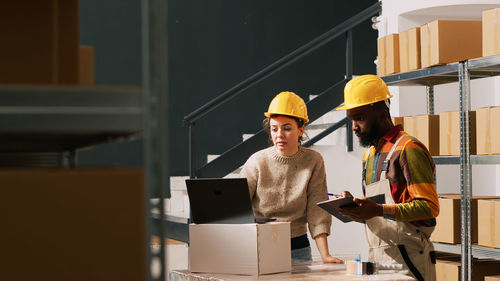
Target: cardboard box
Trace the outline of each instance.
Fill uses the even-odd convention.
[[[422,68],[438,65],[452,63],[473,58],[481,57],[482,53],[482,25],[481,21],[449,20],[436,20],[424,25],[420,29],[421,51],[421,64]]]
[[[496,129],[500,121],[500,107],[489,107],[476,109],[476,116],[477,146],[477,155],[496,154],[500,154],[500,130]]]
[[[435,242],[441,242],[455,244],[461,243],[461,194],[439,194],[440,213],[436,219],[436,227],[431,236],[431,240]],[[478,202],[481,199],[500,198],[493,196],[473,196],[471,199],[471,243],[478,243]]]
[[[500,199],[489,199],[485,200],[478,200],[478,209],[479,225],[478,232],[479,236],[478,243],[480,245],[489,247],[500,248]]]
[[[79,86],[94,86],[94,48],[91,46],[80,46],[79,49]]]
[[[486,56],[490,56],[500,54],[500,11],[499,7],[494,9],[486,10],[482,12],[482,34],[483,32],[482,41],[482,55],[486,57]]]
[[[4,231],[0,231],[0,247],[2,251],[2,280],[71,280],[75,281],[146,280],[146,237],[145,228],[146,222],[144,176],[141,169],[79,169],[40,169],[0,170],[0,218]]]
[[[404,124],[405,132],[412,136],[416,138],[426,146],[433,157],[439,155],[439,115],[419,115],[417,116],[404,117]]]
[[[0,32],[2,39],[0,46],[0,84],[40,84],[63,85],[78,85],[78,79],[79,16],[78,1],[74,0],[57,1],[53,0],[40,0],[38,1],[10,1],[3,3],[0,12]]]
[[[452,260],[447,260],[437,259],[436,268],[436,281],[460,281],[461,271],[461,263],[459,259],[458,261]],[[472,271],[472,281],[484,281],[485,276],[499,274],[500,272],[500,261],[496,260],[480,260],[474,259],[472,263],[473,270]]]
[[[439,114],[439,149],[440,155],[460,155],[460,111],[452,111],[450,112],[443,112]],[[470,154],[476,154],[476,111],[469,111],[469,117],[470,121],[469,126],[470,145],[469,150]]]
[[[406,72],[416,70],[421,68],[420,38],[420,28],[416,27],[405,31],[399,34],[399,43],[400,65],[400,72]]]
[[[392,121],[395,126],[400,125],[404,130],[404,117],[391,117]]]
[[[399,34],[390,34],[377,40],[378,52],[378,75],[381,76],[389,75],[400,72],[399,51]]]
[[[485,276],[484,281],[500,281],[500,275],[495,275],[497,276]]]
[[[274,222],[263,224],[191,224],[189,227],[190,244],[189,249],[189,268],[191,272],[224,273],[230,274],[257,275],[291,271],[290,223],[286,222]]]

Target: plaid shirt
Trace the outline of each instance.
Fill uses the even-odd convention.
[[[394,144],[399,137],[404,135],[402,139],[397,146],[389,162],[389,169],[386,176],[390,183],[392,196],[396,204],[392,205],[388,204],[384,205],[384,217],[398,221],[408,221],[417,226],[435,226],[435,218],[439,213],[439,205],[435,182],[435,164],[430,154],[425,146],[419,141],[402,130],[401,126],[395,126],[380,139],[376,147],[372,147],[363,154],[363,168],[368,157],[368,163],[366,171],[366,185],[379,181],[383,162]],[[365,190],[363,185],[363,193],[366,194]]]

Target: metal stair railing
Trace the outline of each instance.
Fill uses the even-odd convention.
[[[268,134],[262,129],[252,137],[228,150],[218,157],[200,168],[196,171],[196,175],[201,178],[208,177],[222,177],[232,172],[239,167],[243,165],[248,158],[255,152],[268,146]],[[307,107],[309,112],[309,116],[310,120],[315,120],[331,110],[332,105],[339,105],[343,100],[343,90],[347,80],[344,79],[326,90],[312,100],[307,103]],[[306,143],[309,146],[328,134],[326,134],[319,138],[313,138]],[[350,122],[346,122],[346,118],[343,118],[340,125],[334,128],[336,129]],[[227,159],[231,159],[231,161],[227,161]],[[330,127],[325,130],[331,129]]]
[[[243,151],[243,148],[253,146],[253,152],[262,148],[267,141],[267,137],[263,131],[258,133],[248,140],[234,147],[225,153],[201,168],[197,170],[194,166],[196,162],[194,150],[195,144],[195,139],[194,128],[196,121],[240,94],[245,90],[258,83],[280,70],[337,38],[344,35],[346,39],[346,74],[344,80],[329,88],[332,89],[348,80],[352,77],[352,29],[366,20],[381,12],[381,4],[378,2],[352,17],[280,59],[231,88],[201,107],[184,117],[183,124],[189,128],[189,173],[191,178],[198,177],[214,177],[226,175],[217,170],[230,172],[236,169],[241,162],[241,159],[229,159],[230,155],[236,155],[243,152],[247,155],[248,151]],[[348,128],[347,132],[348,151],[352,151],[352,131]],[[341,104],[341,101],[334,103],[326,103],[322,106],[327,106],[330,110]],[[313,106],[313,100],[308,104],[309,114],[314,116],[315,110],[309,106]],[[342,100],[342,94],[337,94],[338,98]],[[346,122],[346,126],[350,127],[350,122]],[[310,120],[317,119],[320,115],[315,118],[310,118]],[[215,168],[215,165],[220,165]]]

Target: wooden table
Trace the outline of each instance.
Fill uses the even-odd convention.
[[[225,274],[197,273],[192,273],[188,270],[174,270],[169,272],[169,281],[225,281],[234,280],[238,281],[259,280],[343,280],[383,280],[400,281],[415,280],[408,276],[396,273],[393,271],[379,271],[378,274],[372,275],[347,275],[345,265],[333,264],[309,263],[307,264],[293,264],[291,272],[254,276],[235,275]]]

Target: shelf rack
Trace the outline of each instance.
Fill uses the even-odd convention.
[[[74,151],[75,149],[95,144],[134,136],[142,131],[142,89],[136,86],[124,87],[104,87],[82,88],[76,87],[0,86],[0,94],[2,101],[0,108],[0,134],[4,137],[0,138],[0,153],[28,153],[63,151]]]
[[[500,259],[500,251],[492,250],[480,247],[472,246],[470,238],[471,236],[471,198],[472,194],[471,177],[471,164],[500,164],[500,157],[488,155],[486,156],[471,156],[469,151],[470,143],[469,129],[470,93],[470,80],[491,77],[500,75],[500,55],[473,59],[447,65],[439,66],[382,77],[387,84],[393,86],[413,86],[418,85],[426,87],[427,97],[427,110],[428,114],[434,114],[434,86],[436,85],[454,82],[459,82],[460,114],[460,156],[442,156],[434,157],[436,164],[456,164],[460,165],[461,211],[461,236],[462,238],[460,246],[441,244],[436,244],[436,249],[458,253],[458,247],[460,248],[461,260],[461,280],[472,280],[472,256],[487,256],[491,258]]]
[[[167,83],[167,1],[157,0],[142,0],[141,5],[141,28],[142,86],[98,86],[94,87],[60,86],[12,86],[0,85],[0,158],[6,155],[20,163],[28,162],[35,166],[40,163],[57,164],[58,154],[69,153],[68,166],[75,166],[75,150],[100,143],[133,138],[139,135],[144,136],[144,164],[146,192],[146,212],[145,239],[147,280],[166,280],[164,212],[164,199],[168,194],[167,134],[168,130],[167,110],[168,90]],[[155,207],[149,198],[159,198],[159,219],[153,219],[151,214]],[[156,251],[151,246],[154,235],[160,238],[160,251]],[[5,162],[0,161],[0,167]],[[37,157],[43,159],[38,162]]]
[[[500,155],[472,155],[471,154],[470,159],[471,164],[476,165],[491,165],[500,164]],[[459,165],[460,163],[460,156],[434,156],[433,158],[436,164],[441,165]]]
[[[500,255],[500,249],[489,248],[476,245],[472,245],[472,256],[476,258],[483,259],[497,259]],[[459,244],[453,244],[441,243],[433,242],[436,251],[446,252],[456,254],[460,254],[461,252],[461,245]]]

